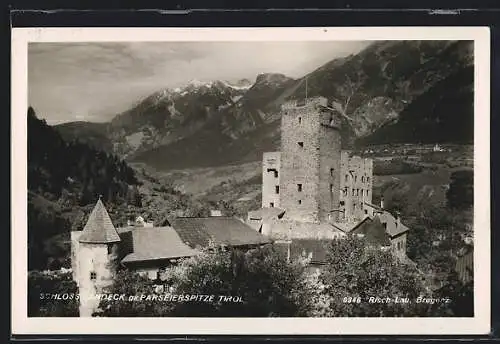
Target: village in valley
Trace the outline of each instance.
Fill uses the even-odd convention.
[[[347,107],[354,93],[352,82],[347,78],[351,91],[344,105],[310,91],[307,78],[294,86],[286,85],[288,92],[304,92],[303,97],[283,98],[270,124],[281,140],[258,152],[258,159],[189,169],[175,168],[161,172],[144,163],[148,158],[131,160],[131,168],[110,153],[94,153],[81,143],[64,143],[68,136],[82,129],[58,129],[57,149],[83,152],[92,167],[76,188],[77,178],[65,178],[63,191],[54,191],[56,182],[44,182],[47,159],[40,159],[31,170],[29,198],[40,209],[60,209],[61,219],[37,210],[32,223],[63,228],[55,240],[32,245],[33,251],[53,263],[51,267],[30,269],[29,281],[32,316],[299,316],[303,317],[368,316],[473,316],[472,146],[451,141],[401,142],[375,142],[353,145],[346,144],[346,135],[360,130]],[[52,129],[30,112],[35,134],[46,135]],[[107,184],[92,181],[92,173],[104,173]],[[53,295],[79,295],[64,303]],[[114,300],[101,295],[123,295]],[[190,188],[198,187],[201,191],[189,194]],[[210,173],[221,170],[217,180]],[[93,156],[100,156],[101,162],[92,162]],[[37,293],[48,296],[37,300]],[[56,179],[66,172],[57,171]],[[171,295],[165,303],[164,293]],[[199,295],[207,295],[205,303]]]

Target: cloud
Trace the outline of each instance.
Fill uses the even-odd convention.
[[[125,43],[111,42],[109,43],[30,43],[28,50],[28,75],[29,101],[39,116],[45,118],[50,123],[64,122],[77,120],[100,121],[108,121],[115,115],[125,110],[142,98],[162,88],[182,86],[192,79],[206,81],[219,79],[228,80],[237,80],[243,78],[254,80],[257,74],[267,72],[282,73],[292,77],[299,78],[334,58],[357,52],[365,46],[367,42],[135,42]]]

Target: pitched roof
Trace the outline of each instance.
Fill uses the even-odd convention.
[[[383,212],[377,215],[382,223],[386,223],[386,232],[392,237],[394,237],[398,235],[408,231],[410,229],[406,226],[402,222],[387,211],[383,211]]]
[[[190,257],[199,254],[200,252],[186,245],[181,239],[175,230],[171,227],[147,227],[143,228],[137,228],[131,231],[132,237],[132,252],[125,256],[122,260],[123,263],[167,259]]]
[[[228,217],[214,217],[198,218],[180,217],[172,221],[172,225],[184,242],[192,247],[198,247],[196,246],[207,247],[211,243],[218,245],[238,246],[266,244],[271,242],[271,240],[259,233],[249,226],[236,218]]]
[[[370,218],[369,216],[365,216],[364,218],[358,221],[354,222],[331,222],[330,224],[337,229],[345,233],[349,233],[353,231]]]
[[[110,217],[101,200],[99,199],[96,204],[90,215],[81,235],[80,234],[79,242],[84,243],[108,243],[119,242],[120,238],[110,218]]]
[[[378,245],[383,246],[390,246],[391,242],[389,236],[384,227],[377,216],[372,219],[370,219],[362,224],[361,226],[357,227],[354,233],[359,234],[363,234],[366,241],[370,244]]]
[[[253,211],[248,212],[248,218],[252,219],[253,220],[268,220],[272,218],[278,218],[284,215],[285,211],[285,210],[275,207],[272,207],[268,208],[263,208]]]

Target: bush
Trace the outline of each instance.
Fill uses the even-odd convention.
[[[28,273],[28,317],[79,317],[79,312],[78,289],[75,282],[73,281],[71,272],[63,272],[55,271],[47,272],[32,271]]]
[[[386,175],[407,174],[420,173],[423,169],[421,166],[414,164],[406,162],[400,159],[393,159],[389,161],[375,161],[373,171],[374,175]]]
[[[165,281],[160,282],[168,287],[169,293],[177,295],[214,295],[212,302],[195,301],[186,302],[164,301],[142,302],[114,301],[101,301],[100,306],[103,310],[100,315],[107,316],[139,316],[143,317],[172,316],[221,317],[255,317],[308,316],[314,313],[317,306],[315,300],[319,300],[318,289],[309,276],[304,262],[290,262],[270,245],[265,247],[244,251],[234,249],[226,251],[215,248],[215,252],[207,252],[183,261],[177,266],[167,268]],[[108,292],[131,295],[139,293],[152,294],[154,283],[146,278],[124,270],[119,274],[115,284]],[[224,297],[241,298],[241,302],[224,301]]]

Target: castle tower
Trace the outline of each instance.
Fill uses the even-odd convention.
[[[286,216],[291,219],[304,222],[337,221],[339,212],[340,180],[341,143],[340,128],[340,118],[327,105],[327,100],[322,97],[308,99],[302,105],[292,102],[284,104],[282,108],[281,135],[281,165],[280,188],[280,207],[286,210]]]
[[[71,232],[72,248],[72,257],[73,277],[79,287],[80,301],[80,317],[89,317],[98,309],[99,301],[95,295],[102,292],[104,288],[112,284],[114,275],[116,270],[118,255],[118,245],[120,238],[101,200],[99,198],[82,232]]]

